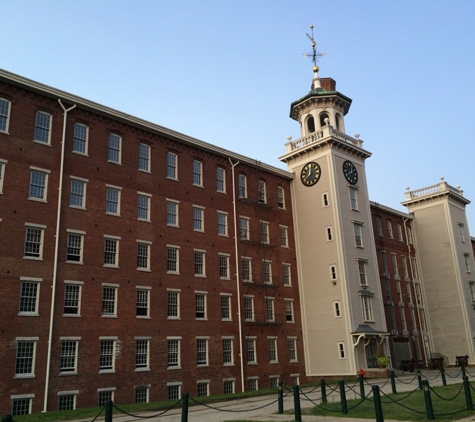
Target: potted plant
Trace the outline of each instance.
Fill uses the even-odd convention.
[[[383,355],[378,355],[377,357],[376,355],[377,365],[378,367],[382,368],[386,368],[390,361],[390,360],[387,356]]]

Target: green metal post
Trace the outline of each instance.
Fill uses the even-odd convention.
[[[390,378],[391,382],[392,392],[393,394],[397,394],[396,387],[394,371],[391,371],[390,374]]]
[[[348,414],[347,400],[346,399],[345,385],[343,380],[340,380],[339,383],[340,395],[341,401],[341,405],[342,413],[344,414]]]
[[[294,384],[293,389],[294,399],[294,403],[295,421],[298,422],[302,422],[299,393],[299,386]]]
[[[181,422],[188,422],[188,416],[189,398],[189,394],[185,392],[182,397],[182,413]]]
[[[113,402],[110,400],[108,400],[105,406],[105,422],[112,422],[113,420]]]
[[[365,394],[364,381],[363,376],[361,373],[359,376],[360,393],[361,399],[363,399],[365,398]]]
[[[420,370],[417,370],[417,374],[419,389],[423,389],[422,378]]]
[[[432,403],[430,393],[430,389],[428,380],[423,380],[422,382],[424,394],[424,396],[426,407],[426,414],[428,421],[433,421],[434,419],[434,415]]]
[[[321,397],[322,403],[327,403],[326,385],[325,379],[321,379]]]
[[[279,414],[283,414],[284,410],[283,390],[283,383],[284,382],[280,381],[278,387],[278,412]]]
[[[442,380],[443,386],[447,386],[446,378],[445,374],[445,370],[443,366],[443,364],[440,369],[441,378]]]
[[[381,401],[380,393],[380,389],[378,385],[373,385],[372,388],[374,404],[375,412],[375,418],[376,422],[384,422],[384,420]]]
[[[473,409],[473,404],[470,390],[470,386],[467,375],[464,377],[463,378],[463,382],[465,394],[467,409],[467,410],[472,411]]]
[[[465,365],[463,362],[461,367],[462,373],[462,378],[466,377],[466,372]]]

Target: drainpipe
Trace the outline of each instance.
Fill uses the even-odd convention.
[[[62,201],[64,161],[67,113],[75,108],[75,104],[67,110],[59,98],[58,102],[63,110],[63,128],[61,146],[61,154],[59,179],[58,196],[57,217],[55,239],[55,246],[54,261],[52,286],[51,295],[50,322],[49,326],[47,359],[45,384],[44,403],[43,412],[47,412],[50,374],[52,347],[52,341],[55,307],[55,300],[57,280],[58,255],[59,253],[59,239],[61,220],[61,209]]]
[[[229,158],[230,163],[232,171],[232,179],[233,201],[234,225],[235,252],[236,272],[236,277],[238,312],[239,341],[239,354],[240,358],[241,380],[241,391],[244,392],[244,380],[243,357],[242,330],[241,307],[240,284],[240,274],[239,270],[240,266],[239,263],[237,227],[236,199],[235,178],[235,168],[239,163],[239,161],[233,164],[232,160]]]

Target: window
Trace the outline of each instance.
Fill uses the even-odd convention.
[[[5,171],[7,161],[5,160],[0,159],[0,194],[4,193],[3,192],[3,186]]]
[[[36,344],[37,338],[31,339],[22,339],[17,338],[16,362],[15,365],[15,377],[33,377],[35,374],[35,362]]]
[[[225,255],[221,254],[219,256],[219,264],[220,278],[223,279],[229,279],[229,255]]]
[[[115,339],[101,339],[100,342],[100,372],[105,371],[109,371],[109,372],[114,370],[115,360],[115,343],[116,343]]]
[[[150,289],[148,288],[140,288],[138,287],[136,291],[136,316],[139,317],[149,317],[149,305]]]
[[[19,307],[19,314],[24,315],[38,315],[38,311],[39,291],[40,286],[39,282],[42,279],[33,279],[21,278],[20,302]]]
[[[409,304],[413,302],[412,295],[411,285],[410,282],[406,282],[406,290]]]
[[[413,243],[412,234],[412,232],[411,227],[407,227],[406,230],[406,234],[408,243],[411,244]]]
[[[137,269],[141,270],[145,270],[149,271],[150,269],[150,251],[151,243],[149,242],[141,241],[137,241]]]
[[[288,228],[284,226],[280,226],[280,245],[283,247],[288,247]]]
[[[135,403],[137,404],[144,403],[148,403],[149,401],[149,387],[136,387],[135,390]]]
[[[135,366],[136,370],[142,370],[149,369],[149,339],[136,339],[136,353]]]
[[[173,385],[168,385],[168,400],[180,400],[181,396],[181,384],[177,384]]]
[[[290,300],[285,300],[286,321],[287,322],[294,322],[293,302],[293,301],[289,299]]]
[[[266,297],[265,300],[265,308],[266,318],[266,322],[275,322],[274,305],[274,298]]]
[[[111,187],[107,187],[106,190],[106,213],[109,214],[116,215],[120,215],[120,200],[121,188]]]
[[[204,231],[204,209],[200,207],[193,207],[193,227],[195,231]]]
[[[216,169],[216,173],[217,191],[220,192],[224,193],[226,192],[225,177],[225,170],[219,167]]]
[[[201,161],[193,160],[193,185],[198,186],[203,186],[202,177],[202,165]]]
[[[324,207],[328,207],[329,205],[329,200],[328,193],[324,193],[322,196],[322,200],[323,204]]]
[[[335,301],[334,303],[333,301],[334,307],[334,316],[337,317],[341,317],[341,312],[340,303],[339,301]]]
[[[337,280],[337,276],[336,267],[335,265],[330,265],[330,277],[331,281],[335,281]]]
[[[246,338],[246,349],[247,363],[250,364],[255,364],[257,363],[256,354],[256,339],[254,338]]]
[[[413,277],[416,281],[417,280],[419,279],[418,275],[418,271],[417,262],[415,258],[411,258],[411,264]]]
[[[373,321],[372,301],[372,297],[370,296],[363,295],[361,296],[361,300],[363,315],[363,320],[366,321]]]
[[[360,223],[353,223],[354,229],[355,243],[356,247],[361,247],[363,246],[362,239],[362,224]]]
[[[118,267],[118,253],[119,239],[115,238],[107,238],[106,236],[104,244],[104,266]]]
[[[219,297],[221,297],[221,316],[222,320],[231,320],[231,296],[223,294]]]
[[[403,241],[403,235],[401,223],[400,225],[398,222],[397,227],[398,239],[399,241]]]
[[[421,327],[422,331],[427,331],[427,327],[425,315],[425,312],[423,308],[419,308],[419,312]]]
[[[290,362],[297,362],[297,342],[296,338],[288,338],[288,342],[289,358]]]
[[[264,244],[268,244],[270,243],[269,234],[269,224],[268,222],[260,221],[261,241]]]
[[[63,339],[65,340],[61,340],[61,345],[60,368],[60,374],[69,373],[77,373],[77,364],[78,344],[78,340],[69,340]]]
[[[146,194],[142,193],[138,193],[138,201],[137,216],[138,220],[146,221],[150,221],[150,207],[151,195]]]
[[[103,285],[102,294],[102,316],[117,316],[117,295],[118,285]]]
[[[279,377],[277,376],[270,376],[269,378],[270,384],[270,388],[278,388],[279,384]]]
[[[83,263],[83,244],[84,234],[76,232],[68,232],[67,247],[66,261],[71,262]]]
[[[291,286],[291,277],[290,264],[282,264],[282,268],[283,284],[285,286]]]
[[[358,210],[357,191],[357,189],[353,187],[349,187],[350,205],[352,210]]]
[[[169,319],[176,319],[180,317],[179,298],[179,291],[168,291],[167,294],[168,299],[167,302],[167,315]]]
[[[395,253],[391,253],[392,264],[393,268],[393,272],[395,276],[399,276],[397,260],[397,255]]]
[[[409,274],[407,264],[407,260],[406,256],[401,256],[401,257],[403,272],[405,278],[409,278]]]
[[[26,229],[25,241],[24,258],[37,259],[42,259],[43,239],[44,226],[40,227],[31,227],[27,226]]]
[[[77,393],[76,391],[72,393],[66,392],[58,392],[58,410],[60,411],[75,410],[76,408],[76,401]]]
[[[244,299],[244,306],[245,320],[248,321],[253,321],[255,320],[254,313],[254,297],[252,296],[245,296]]]
[[[258,389],[258,379],[256,378],[249,378],[248,381],[248,391],[257,391]]]
[[[223,338],[223,365],[232,365],[234,364],[233,343],[233,339],[229,338]]]
[[[205,252],[203,251],[199,251],[195,250],[194,253],[194,258],[195,276],[204,276],[206,275],[205,270]]]
[[[10,397],[12,398],[12,406],[11,415],[13,416],[31,414],[32,401],[34,397],[34,394],[30,395],[26,395],[32,397],[24,397],[22,394],[20,397],[14,396]]]
[[[227,213],[222,212],[218,212],[218,235],[222,236],[226,236],[228,235],[227,222]]]
[[[277,338],[273,338],[268,338],[269,359],[269,362],[272,363],[277,363],[278,361],[277,348]]]
[[[382,250],[381,253],[383,268],[383,272],[387,274],[389,272],[388,269],[387,258],[386,251]]]
[[[466,253],[464,253],[464,263],[466,272],[469,273],[471,272],[470,265],[470,261],[469,259],[470,255]]]
[[[198,381],[197,383],[198,397],[204,397],[209,396],[209,381]]]
[[[150,153],[151,149],[150,146],[144,143],[140,143],[139,146],[139,159],[138,166],[139,170],[147,172],[150,172]]]
[[[103,389],[98,389],[98,406],[100,407],[104,407],[109,401],[113,401],[114,391],[108,389],[103,391],[99,391]]]
[[[171,152],[167,152],[167,178],[173,179],[176,180],[178,179],[177,168],[177,155]]]
[[[167,200],[167,225],[170,226],[178,227],[178,205],[179,203],[175,201]]]
[[[330,227],[326,227],[326,231],[327,241],[331,241],[333,240],[332,233],[332,228]]]
[[[112,134],[109,134],[108,149],[108,161],[111,162],[119,164],[121,163],[121,148],[122,138],[118,135],[114,134],[110,133]]]
[[[84,209],[85,207],[86,188],[86,184],[87,180],[81,179],[71,179],[70,203],[70,206]]]
[[[388,234],[389,238],[393,239],[394,238],[393,234],[392,223],[390,220],[387,220],[387,222]]]
[[[272,279],[271,262],[266,260],[264,260],[262,264],[262,272],[263,282],[267,284],[271,284],[272,283]]]
[[[251,267],[252,263],[251,258],[242,257],[241,259],[242,271],[242,280],[248,282],[252,281],[252,274]]]
[[[39,200],[46,201],[47,191],[48,171],[31,170],[30,179],[29,195],[29,199]]]
[[[415,292],[416,296],[416,300],[418,305],[422,305],[422,299],[421,292],[421,288],[419,283],[414,283]]]
[[[207,308],[206,303],[206,293],[195,293],[196,313],[196,319],[206,319],[207,315],[206,308]]]
[[[458,229],[460,242],[465,243],[464,227],[463,224],[458,224]]]
[[[73,152],[84,154],[87,154],[88,148],[88,127],[85,125],[79,123],[75,123],[74,125],[73,148]]]
[[[224,380],[224,386],[223,384],[224,394],[232,394],[234,393],[234,389],[235,381],[233,380]]]
[[[179,272],[179,248],[177,247],[176,247],[171,246],[167,247],[167,272],[170,273],[178,274]]]
[[[9,126],[10,108],[10,102],[3,98],[0,98],[0,132],[3,132],[8,133]]]
[[[284,188],[281,186],[277,186],[277,194],[278,204],[278,208],[283,209],[285,209],[285,205]]]
[[[179,368],[180,366],[180,338],[168,338],[167,343],[168,341],[168,368]]]
[[[258,199],[259,203],[267,203],[266,188],[266,183],[262,180],[258,180]]]
[[[381,219],[382,218],[378,217],[376,219],[376,223],[378,236],[383,236],[383,233]]]
[[[338,353],[339,359],[345,359],[345,350],[344,343],[342,342],[338,342],[337,345],[338,349]]]
[[[247,198],[247,178],[245,175],[241,174],[239,174],[238,179],[238,193],[240,198]]]
[[[197,365],[200,366],[208,365],[208,340],[206,339],[197,339]]]
[[[407,322],[405,313],[405,309],[404,307],[400,307],[400,315],[401,323],[403,330],[403,331],[407,331],[408,327],[407,326]]]
[[[245,217],[240,217],[240,235],[241,239],[245,240],[249,240],[249,218]]]
[[[359,277],[360,285],[363,286],[367,286],[366,264],[366,261],[362,260],[359,260],[357,261],[358,267]]]
[[[400,281],[398,279],[396,282],[396,289],[398,301],[400,303],[404,302],[403,301],[402,294]]]
[[[51,138],[50,140],[51,124],[52,117],[51,115],[41,111],[37,111],[36,116],[34,139],[35,141],[47,144],[50,144]]]
[[[75,282],[78,284],[65,284],[64,303],[64,309],[63,311],[64,315],[80,315],[80,303],[82,286],[82,282]]]

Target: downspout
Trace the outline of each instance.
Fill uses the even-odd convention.
[[[234,165],[230,157],[229,160],[232,171],[232,185],[233,197],[234,229],[235,250],[236,276],[237,295],[238,313],[239,347],[240,366],[241,378],[241,391],[244,392],[244,378],[243,355],[242,332],[241,304],[240,286],[239,257],[238,250],[237,221],[236,200],[235,177],[235,167],[239,164],[238,160]]]
[[[75,104],[67,110],[59,98],[58,102],[63,110],[63,128],[61,146],[60,171],[59,176],[58,199],[56,228],[55,239],[54,265],[53,270],[53,276],[51,294],[50,323],[49,326],[47,359],[45,384],[44,403],[43,412],[47,412],[50,374],[52,347],[52,341],[54,320],[55,308],[55,300],[57,280],[57,272],[58,262],[60,229],[61,223],[61,212],[63,184],[64,161],[67,113],[73,109],[77,106]]]

